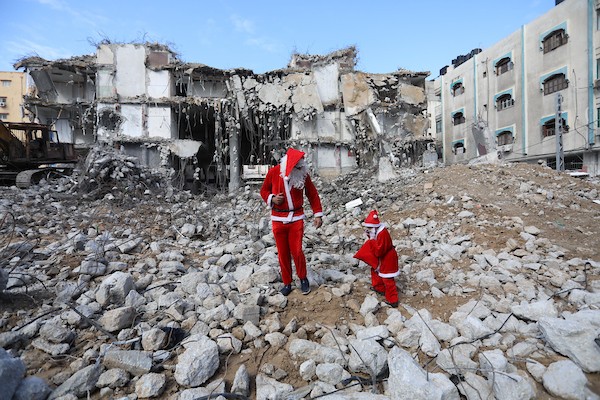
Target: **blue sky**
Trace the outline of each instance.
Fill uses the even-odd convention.
[[[119,0],[0,0],[3,12],[3,37],[0,43],[0,71],[12,71],[14,62],[25,56],[37,55],[50,60],[95,53],[95,44],[105,39],[115,42],[157,42],[169,45],[179,56],[182,61],[202,63],[220,69],[243,67],[261,73],[286,67],[292,53],[324,54],[353,45],[358,49],[358,70],[374,73],[388,73],[403,68],[415,71],[431,71],[430,78],[438,77],[440,69],[459,55],[468,53],[474,48],[486,48],[553,8],[555,0],[423,0],[341,1],[325,0],[279,1],[265,0],[200,0],[158,1]]]

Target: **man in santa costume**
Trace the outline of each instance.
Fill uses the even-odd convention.
[[[394,278],[400,274],[398,267],[398,256],[386,225],[381,222],[377,211],[373,210],[368,215],[363,224],[366,228],[367,240],[354,256],[354,257],[366,263],[371,266],[371,273],[372,289],[381,294],[385,294],[386,302],[393,307],[397,307],[398,303],[398,293],[395,280]]]
[[[302,242],[305,217],[303,207],[305,192],[314,215],[314,227],[319,228],[322,224],[322,207],[318,192],[308,173],[308,169],[304,159],[305,153],[290,147],[281,159],[279,164],[270,169],[266,176],[260,191],[261,197],[271,209],[272,228],[277,248],[283,286],[281,293],[286,296],[291,292],[292,273],[291,262],[293,258],[297,275],[300,279],[302,293],[306,295],[310,292],[310,285],[307,278],[306,259],[302,249]]]

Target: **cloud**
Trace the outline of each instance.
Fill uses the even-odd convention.
[[[61,10],[67,7],[65,3],[61,0],[38,0],[39,3],[44,5],[48,5],[53,8],[59,10]]]
[[[21,39],[17,41],[9,41],[5,42],[5,46],[8,51],[14,55],[15,60],[35,54],[47,60],[52,60],[64,58],[68,58],[73,55],[66,50],[54,47],[46,46],[42,44],[25,39]]]
[[[237,31],[246,33],[250,34],[254,34],[255,31],[254,22],[248,19],[245,19],[235,14],[230,17],[233,24],[236,30]]]
[[[84,25],[92,26],[93,27],[97,26],[97,22],[100,20],[106,21],[107,19],[100,15],[96,14],[92,12],[81,12],[76,9],[69,6],[65,1],[61,0],[37,0],[40,4],[48,6],[53,9],[59,11],[67,13],[73,17],[75,21],[73,22],[78,22]]]
[[[275,53],[279,52],[281,48],[280,44],[277,43],[267,38],[260,38],[250,38],[246,40],[246,44],[257,47],[271,53]]]
[[[236,31],[246,34],[245,44],[256,47],[268,52],[273,53],[278,52],[281,46],[274,41],[266,37],[261,37],[257,36],[254,22],[249,19],[240,17],[239,15],[233,14],[230,18],[234,26]]]

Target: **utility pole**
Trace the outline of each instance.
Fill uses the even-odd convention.
[[[562,114],[561,116],[562,97],[560,93],[557,93],[556,102],[555,127],[556,149],[556,171],[565,171],[564,158],[564,153],[562,133]]]

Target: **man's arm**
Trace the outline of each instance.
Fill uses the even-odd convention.
[[[323,214],[322,207],[319,195],[317,190],[309,175],[307,175],[305,182],[305,191],[315,218],[314,223],[315,227],[318,228],[322,225],[322,218]]]
[[[267,173],[260,190],[260,194],[263,200],[268,206],[272,208],[273,205],[271,201],[274,195],[272,192],[272,186],[273,168],[271,168]]]

